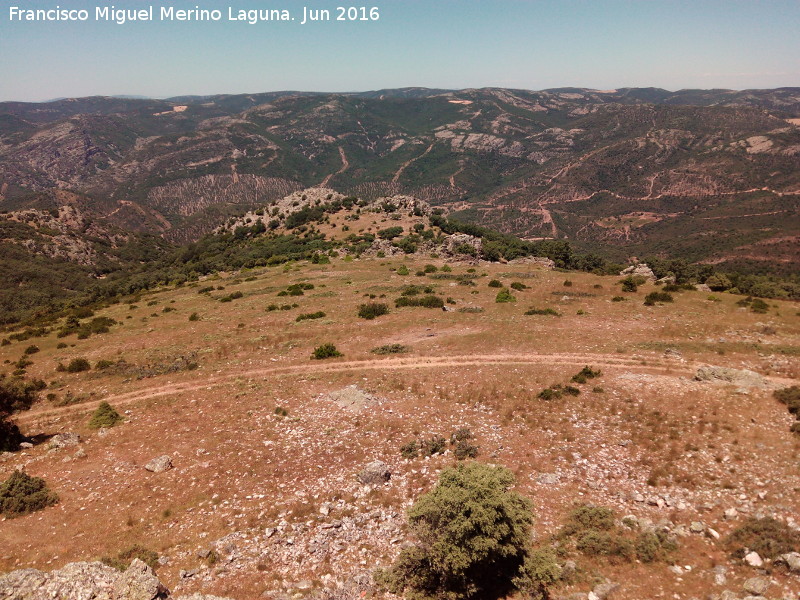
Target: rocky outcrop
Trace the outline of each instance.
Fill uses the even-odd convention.
[[[58,450],[77,446],[80,442],[80,435],[73,432],[66,432],[54,435],[48,442],[48,448],[52,450]]]
[[[388,481],[391,477],[391,472],[386,464],[379,460],[375,460],[367,465],[358,475],[358,479],[362,484],[369,485],[382,484]]]
[[[750,370],[744,369],[736,369],[717,366],[705,365],[698,368],[694,378],[696,381],[713,382],[721,382],[730,383],[745,388],[765,388],[769,387],[769,383],[760,375]]]
[[[68,564],[61,569],[50,572],[45,572],[34,569],[18,570],[0,578],[0,600],[50,600],[56,599],[85,600],[160,600],[169,598],[169,591],[159,580],[150,567],[138,559],[134,559],[127,571],[121,572],[100,562],[81,562]]]
[[[161,473],[171,469],[173,466],[171,457],[168,455],[164,455],[155,458],[146,463],[145,468],[148,471],[156,473]]]
[[[640,276],[652,281],[656,281],[656,276],[650,267],[644,263],[640,263],[635,265],[631,265],[619,273],[622,276]]]

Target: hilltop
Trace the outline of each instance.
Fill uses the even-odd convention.
[[[613,260],[653,254],[709,263],[732,269],[789,274],[797,271],[800,128],[800,91],[796,88],[748,91],[632,89],[599,91],[578,88],[532,91],[491,88],[449,91],[411,88],[355,94],[276,93],[177,98],[169,100],[102,98],[67,99],[42,104],[0,103],[0,209],[15,210],[29,206],[31,193],[56,188],[90,194],[96,210],[127,230],[150,232],[177,243],[193,242],[234,216],[308,187],[320,186],[367,200],[400,194],[419,198],[462,220],[476,222],[529,239],[561,238]]]
[[[459,461],[451,434],[468,442],[478,461],[506,465],[516,474],[516,490],[534,501],[536,544],[564,546],[559,559],[565,577],[553,588],[553,597],[584,598],[606,579],[619,587],[612,598],[692,597],[738,592],[754,577],[768,587],[767,597],[792,597],[799,589],[797,576],[768,559],[761,568],[750,566],[729,536],[755,518],[773,517],[782,528],[797,532],[798,436],[789,430],[794,418],[772,394],[800,376],[797,303],[775,299],[762,306],[735,295],[644,281],[622,288],[623,277],[556,270],[539,264],[486,263],[464,254],[461,259],[434,256],[438,252],[382,257],[326,250],[304,259],[205,275],[195,282],[162,285],[92,309],[78,308],[41,331],[6,331],[0,358],[25,381],[44,380],[45,386],[30,410],[13,415],[33,446],[2,455],[0,481],[18,468],[40,478],[60,497],[58,503],[38,512],[2,521],[4,551],[0,553],[0,571],[31,567],[47,571],[74,562],[106,558],[112,564],[135,544],[151,552],[162,583],[176,595],[200,591],[237,599],[378,593],[364,574],[388,564],[409,541],[404,510],[435,482],[440,470]],[[584,503],[613,510],[614,531],[622,540],[657,532],[670,543],[646,561],[606,553],[557,537],[576,506]],[[373,212],[357,206],[303,226],[341,230],[345,222],[354,227],[385,229],[397,222],[412,228],[420,218],[398,204],[396,212]],[[112,428],[89,428],[89,419],[101,401],[108,402],[125,419]],[[361,305],[385,304],[388,312],[360,318]],[[342,357],[314,359],[315,349],[331,344]],[[306,193],[306,206],[346,200]],[[651,292],[667,293],[674,301],[644,305]],[[260,243],[241,223],[229,224],[253,244]],[[381,460],[377,480],[362,473],[368,464]],[[362,222],[342,220],[360,208]]]

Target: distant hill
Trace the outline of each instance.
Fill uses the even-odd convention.
[[[299,92],[176,97],[166,100],[101,97],[65,99],[47,103],[0,102],[0,210],[15,210],[28,207],[32,192],[62,189],[88,194],[98,215],[125,229],[158,234],[173,242],[193,241],[232,217],[308,186],[324,185],[342,193],[369,199],[399,193],[416,196],[462,220],[477,222],[527,238],[568,238],[579,246],[617,259],[657,253],[746,269],[789,273],[798,271],[800,231],[800,87],[765,90],[664,90],[660,88],[516,90],[494,88],[451,91],[420,87],[346,94]]]

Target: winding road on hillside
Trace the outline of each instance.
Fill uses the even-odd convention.
[[[299,374],[329,374],[359,371],[394,371],[506,365],[511,366],[542,365],[589,365],[594,368],[611,369],[639,372],[657,372],[667,375],[692,375],[702,363],[698,363],[660,357],[625,357],[613,354],[560,353],[556,354],[499,354],[432,357],[410,357],[300,364],[266,367],[247,370],[235,370],[225,373],[217,373],[209,377],[198,377],[190,381],[166,384],[154,383],[147,387],[119,394],[114,394],[89,402],[63,407],[31,411],[17,416],[17,423],[30,423],[45,418],[72,413],[87,412],[94,409],[104,400],[118,408],[132,403],[162,397],[190,393],[223,385],[236,379]],[[765,378],[781,385],[790,385],[795,380],[773,377]]]

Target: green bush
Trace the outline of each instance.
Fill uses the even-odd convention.
[[[674,301],[673,296],[666,292],[654,291],[646,295],[644,302],[644,305],[648,306],[652,306],[658,303],[670,303]]]
[[[638,287],[637,283],[630,277],[628,277],[621,282],[623,292],[627,292],[632,293],[637,291]]]
[[[786,405],[789,412],[800,417],[800,386],[795,385],[790,387],[780,389],[773,392],[773,396],[780,402]]]
[[[35,345],[30,345],[24,350],[24,354],[26,355],[30,355],[36,353],[40,351],[39,347]]]
[[[93,413],[89,422],[88,427],[92,429],[96,429],[113,427],[125,420],[111,405],[104,401],[103,401]]]
[[[372,353],[380,355],[388,355],[406,353],[410,351],[410,347],[400,344],[390,344],[374,348],[371,351]]]
[[[91,367],[89,361],[85,358],[79,357],[71,360],[65,368],[66,372],[71,373],[76,373],[85,371],[90,370]]]
[[[339,352],[333,344],[327,343],[321,345],[314,349],[311,359],[321,360],[329,358],[341,357],[343,354]]]
[[[125,571],[129,567],[131,562],[135,559],[139,559],[146,564],[152,569],[156,569],[158,565],[158,559],[159,557],[157,553],[142,546],[138,545],[134,545],[126,550],[122,551],[115,557],[105,557],[101,558],[101,562],[120,571]]]
[[[14,471],[9,478],[0,485],[0,513],[6,517],[13,517],[27,514],[58,503],[58,495],[49,490],[44,480],[36,477],[32,477],[21,471]]]
[[[408,513],[409,526],[419,542],[416,546],[404,549],[390,570],[379,574],[378,579],[393,593],[415,600],[495,600],[520,590],[530,599],[547,598],[547,587],[559,578],[559,570],[552,553],[532,550],[530,543],[530,530],[533,520],[530,502],[509,489],[514,482],[514,475],[506,468],[471,462],[443,470],[436,486],[418,500]]]
[[[562,530],[562,534],[567,535],[572,535],[578,532],[588,530],[608,531],[614,528],[615,524],[615,514],[612,509],[605,507],[584,504],[573,509],[568,516],[567,523]]]
[[[599,370],[594,370],[588,366],[584,366],[580,372],[572,376],[571,381],[576,383],[583,384],[592,379],[599,377],[603,373]]]
[[[419,441],[413,440],[401,446],[400,451],[401,456],[406,459],[412,459],[417,457],[420,449]]]
[[[405,276],[409,275],[409,271],[406,265],[401,265],[397,270],[396,272],[398,275]]]
[[[761,558],[773,559],[781,554],[800,551],[800,532],[794,530],[784,523],[770,517],[758,518],[750,517],[727,537],[725,544],[735,557],[742,558],[747,550],[757,552]]]
[[[610,300],[613,302],[621,302],[626,301],[626,298],[622,296],[615,296]]]
[[[430,264],[426,264],[424,267],[424,271],[426,274],[431,273],[435,273],[439,270],[438,269],[435,265]]]
[[[429,438],[421,442],[420,448],[423,454],[423,455],[432,456],[436,454],[444,453],[446,446],[446,441],[444,437],[438,435],[434,435]]]
[[[497,279],[493,279],[489,281],[488,286],[488,287],[497,288],[502,288],[503,286],[501,282]]]
[[[200,317],[198,313],[196,312],[192,312],[188,319],[188,320],[192,322],[195,322],[200,320]]]
[[[386,315],[389,311],[388,306],[383,303],[369,303],[360,305],[358,311],[358,316],[365,319],[370,320],[374,319],[379,316]]]
[[[555,316],[559,317],[562,315],[555,310],[551,308],[540,309],[532,308],[523,314],[527,316],[536,315],[540,315]]]
[[[508,289],[503,289],[498,292],[495,299],[496,303],[511,303],[516,302],[516,298],[512,295]]]
[[[466,440],[460,440],[456,442],[454,449],[454,455],[457,460],[464,460],[468,458],[476,458],[479,453],[479,447]]]
[[[750,304],[750,308],[751,312],[760,314],[764,314],[768,312],[768,306],[766,302],[759,298],[754,298]]]
[[[95,365],[95,370],[105,370],[115,365],[114,361],[106,360],[107,359],[103,359],[98,361]]]
[[[326,313],[322,311],[318,311],[313,313],[302,313],[296,317],[295,321],[300,322],[306,320],[311,320],[323,318],[326,316]]]
[[[445,304],[444,300],[441,297],[433,295],[425,295],[427,296],[417,297],[402,296],[395,301],[395,305],[397,308],[404,307],[417,307],[436,308],[441,309]]]
[[[522,291],[529,288],[528,287],[528,286],[521,282],[513,282],[510,284],[510,288],[517,291]]]

